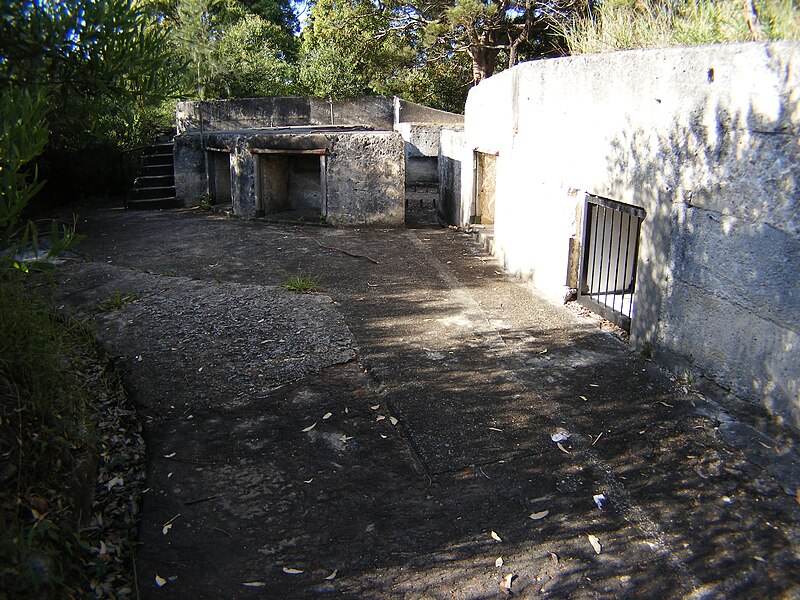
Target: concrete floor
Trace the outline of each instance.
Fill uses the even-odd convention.
[[[142,598],[303,598],[313,596],[372,598],[491,598],[504,595],[503,584],[512,575],[511,591],[520,597],[577,598],[775,598],[800,596],[800,543],[794,469],[767,469],[782,456],[796,457],[794,432],[780,432],[773,438],[748,437],[749,425],[732,420],[712,399],[682,387],[603,328],[601,322],[546,302],[506,275],[467,235],[446,229],[352,230],[246,222],[197,211],[130,212],[98,208],[82,212],[83,260],[65,265],[60,274],[60,301],[86,313],[117,290],[137,292],[138,300],[115,312],[95,314],[99,338],[118,360],[130,392],[140,408],[151,458],[143,511],[137,567]],[[289,274],[319,275],[324,292],[299,296],[276,288]],[[746,451],[756,438],[768,447],[766,463]],[[721,433],[739,431],[733,446]],[[160,589],[154,584],[156,574],[168,582]]]

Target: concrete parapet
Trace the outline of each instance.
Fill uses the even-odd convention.
[[[647,214],[642,222],[631,334],[633,344],[647,345],[683,369],[704,374],[725,388],[762,406],[800,428],[800,208],[800,43],[750,44],[619,52],[526,63],[487,79],[470,92],[466,110],[462,173],[473,170],[475,152],[496,153],[495,252],[510,270],[530,278],[536,287],[551,299],[560,299],[569,281],[574,244],[582,239],[583,199],[589,194],[641,208]],[[474,197],[474,177],[462,175],[461,204]],[[452,213],[452,217],[466,224],[470,215]]]

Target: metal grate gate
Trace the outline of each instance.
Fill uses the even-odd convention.
[[[578,302],[629,332],[634,308],[634,295],[641,224],[646,212],[640,208],[592,195],[587,195],[585,202],[580,278],[578,289]]]

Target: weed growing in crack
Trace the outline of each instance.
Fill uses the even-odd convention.
[[[284,281],[279,284],[280,287],[288,291],[303,293],[318,292],[323,290],[320,284],[321,280],[321,276],[316,276],[300,273],[300,274],[288,276]]]
[[[125,305],[138,300],[138,295],[134,292],[126,292],[124,293],[117,289],[110,297],[98,305],[98,309],[102,312],[108,312],[114,310],[119,310],[125,306]]]

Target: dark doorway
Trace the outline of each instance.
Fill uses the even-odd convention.
[[[252,150],[257,156],[257,175],[256,190],[258,210],[265,216],[284,216],[290,219],[305,219],[318,220],[326,216],[326,159],[325,150],[306,150],[300,151],[278,150]]]

